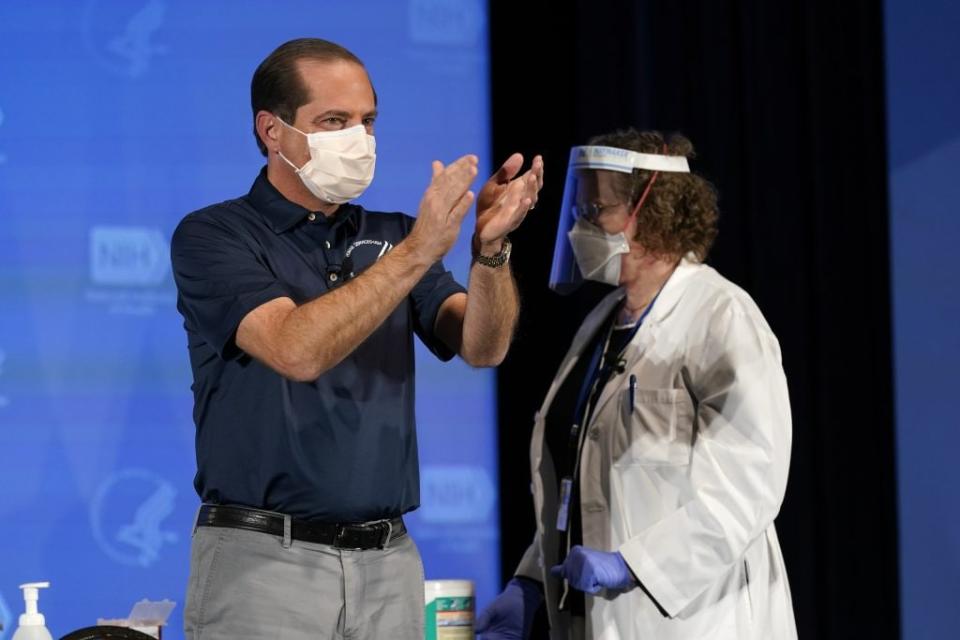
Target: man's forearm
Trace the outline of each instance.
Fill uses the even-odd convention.
[[[475,262],[470,271],[466,309],[464,314],[461,355],[465,361],[474,366],[496,366],[505,358],[515,329],[519,310],[519,297],[514,279],[508,265],[496,269]]]
[[[430,267],[429,263],[409,240],[405,240],[357,277],[338,288],[292,310],[282,324],[277,336],[278,343],[286,354],[297,379],[313,380],[340,362],[375,331],[409,293]]]

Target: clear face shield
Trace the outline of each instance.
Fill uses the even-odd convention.
[[[620,148],[601,146],[578,146],[572,148],[567,171],[550,277],[550,288],[562,294],[571,293],[586,279],[615,285],[619,284],[622,256],[630,252],[630,243],[624,232],[632,217],[636,216],[659,172],[690,172],[686,157],[640,153]],[[621,174],[632,174],[635,169],[646,169],[654,172],[637,204],[631,209],[628,194],[624,193]]]

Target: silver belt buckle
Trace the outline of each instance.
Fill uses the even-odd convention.
[[[367,523],[371,525],[379,525],[386,524],[386,534],[382,538],[379,548],[383,550],[387,549],[392,535],[393,526],[391,519],[385,519],[376,521]]]
[[[386,549],[392,536],[393,526],[390,519],[381,519],[383,520],[370,521],[353,526],[354,531],[359,530],[372,528],[386,532],[381,538],[377,547],[372,548]],[[338,549],[359,551],[368,548],[351,545],[346,542],[350,525],[340,525],[338,529],[334,542],[332,546]],[[356,542],[355,538],[352,542]]]

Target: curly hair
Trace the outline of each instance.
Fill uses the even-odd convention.
[[[693,173],[659,172],[643,205],[637,215],[637,232],[635,238],[647,251],[659,256],[682,256],[692,252],[700,262],[705,260],[717,234],[718,207],[716,190],[708,181]],[[630,128],[592,137],[588,144],[607,146],[647,153],[672,155],[694,158],[695,154],[691,141],[680,134],[664,135],[657,131],[640,131]],[[655,172],[636,168],[631,175],[617,174],[617,190],[633,210]]]

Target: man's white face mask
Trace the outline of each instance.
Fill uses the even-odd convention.
[[[614,235],[609,234],[583,218],[579,218],[567,234],[578,266],[584,279],[605,283],[615,286],[619,286],[622,260],[621,256],[630,252],[630,246],[624,231]]]
[[[284,125],[306,137],[311,158],[299,169],[280,152],[279,156],[293,168],[309,191],[320,200],[335,204],[341,204],[360,196],[373,180],[376,157],[374,136],[368,134],[363,124],[336,131],[305,133],[278,118]]]

